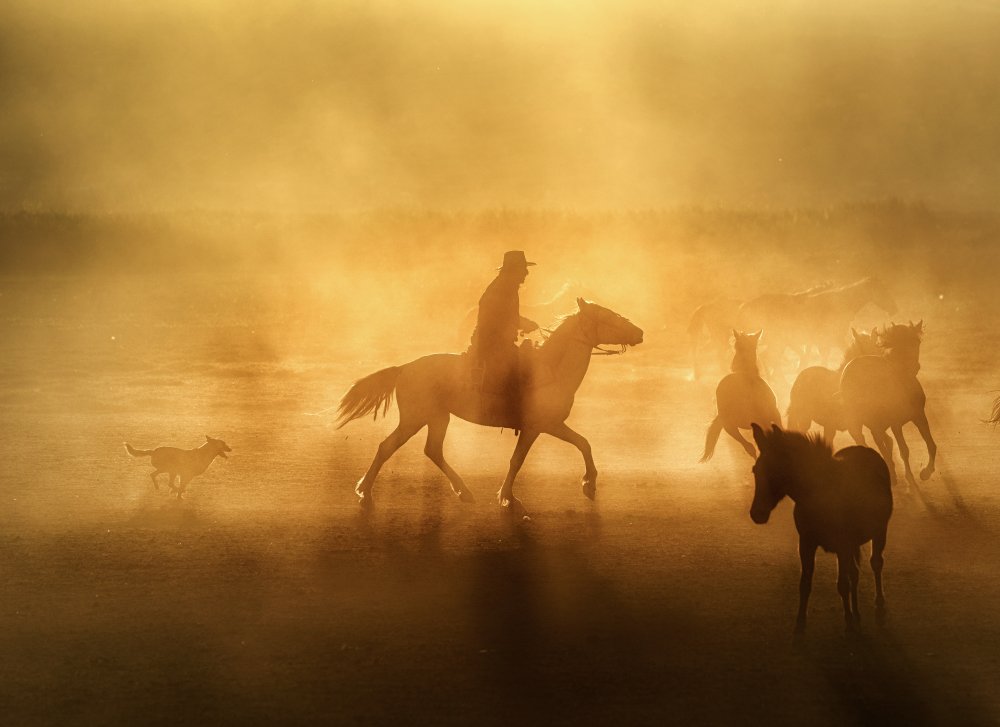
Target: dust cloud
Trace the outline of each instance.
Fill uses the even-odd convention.
[[[912,724],[995,723],[997,556],[996,430],[986,424],[999,386],[996,294],[1000,115],[995,93],[1000,14],[986,2],[811,3],[507,2],[119,2],[14,1],[0,10],[0,252],[0,564],[7,594],[0,610],[0,691],[18,724],[73,722],[351,722],[509,722],[511,694],[536,721],[803,724],[841,724],[904,717]],[[806,649],[787,648],[799,571],[791,513],[779,506],[766,529],[750,523],[751,458],[724,435],[710,463],[698,464],[729,351],[694,368],[691,316],[704,303],[879,281],[899,309],[892,315],[870,302],[852,313],[857,329],[923,320],[919,376],[940,455],[931,480],[897,488],[885,563],[889,628],[845,644],[827,561],[820,560]],[[519,292],[523,312],[548,327],[585,297],[626,316],[643,329],[643,342],[619,356],[594,357],[567,421],[590,441],[600,475],[594,503],[580,493],[580,452],[550,437],[538,438],[516,483],[534,521],[504,520],[493,498],[514,448],[514,435],[452,419],[443,451],[478,500],[459,504],[417,434],[381,471],[374,514],[360,514],[353,489],[397,415],[335,427],[331,411],[354,380],[430,353],[466,350],[476,303],[509,249],[537,263]],[[210,434],[233,448],[192,481],[182,502],[152,488],[148,460],[128,456],[122,446],[197,448]],[[785,356],[770,383],[783,416],[799,363]],[[927,453],[909,428],[915,470]],[[871,624],[870,592],[862,592],[863,626]],[[781,684],[781,701],[760,699]]]

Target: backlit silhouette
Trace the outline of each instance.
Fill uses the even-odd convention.
[[[526,366],[518,419],[511,418],[510,409],[499,402],[483,407],[482,393],[475,385],[468,355],[432,354],[403,365],[385,368],[354,383],[340,401],[338,427],[367,414],[386,411],[395,393],[399,411],[399,425],[380,445],[370,466],[355,488],[363,504],[371,503],[372,489],[380,469],[393,453],[424,426],[429,427],[424,452],[447,476],[455,493],[465,502],[474,498],[461,478],[443,458],[443,443],[451,414],[480,425],[521,429],[508,470],[498,495],[499,503],[513,512],[524,512],[521,503],[513,496],[513,482],[533,442],[543,432],[575,445],[584,457],[583,493],[592,499],[595,495],[597,473],[588,441],[565,423],[573,404],[575,394],[587,372],[593,348],[603,344],[636,345],[643,341],[643,331],[620,315],[604,307],[579,298],[578,311],[565,317],[542,346],[533,352],[531,365]]]
[[[769,294],[760,296],[743,304],[738,313],[739,326],[744,330],[762,328],[768,331],[768,345],[762,361],[766,375],[770,375],[779,365],[786,349],[792,350],[798,358],[800,369],[813,347],[818,352],[820,365],[825,365],[833,348],[845,348],[845,339],[852,320],[865,305],[872,303],[890,315],[897,311],[896,304],[884,285],[876,278],[865,278],[854,283],[836,288],[822,286],[794,294]]]
[[[760,375],[756,355],[757,347],[762,331],[748,334],[734,331],[734,356],[731,367],[732,372],[721,380],[716,389],[717,414],[707,430],[705,448],[700,461],[705,462],[711,459],[720,434],[723,430],[739,442],[751,457],[757,456],[754,447],[741,433],[739,429],[750,429],[752,423],[767,425],[781,421],[774,393]]]
[[[852,341],[845,353],[840,368],[836,370],[820,366],[810,366],[799,373],[791,389],[787,420],[787,428],[806,433],[814,421],[823,428],[825,443],[832,445],[836,432],[847,430],[846,416],[838,393],[842,371],[851,360],[863,355],[881,355],[882,351],[877,344],[874,329],[869,333],[860,333],[852,328]]]
[[[225,458],[232,449],[221,440],[206,436],[206,442],[196,449],[187,450],[171,447],[161,447],[151,450],[137,450],[127,443],[123,443],[127,452],[134,457],[150,456],[152,465],[156,469],[149,476],[157,490],[159,489],[158,476],[164,473],[168,474],[168,485],[180,500],[192,478],[203,473],[217,456]],[[174,485],[175,478],[179,483]]]
[[[721,369],[729,350],[730,332],[737,323],[737,314],[743,301],[731,298],[720,298],[699,306],[693,313],[687,329],[691,353],[693,376],[699,379],[707,365],[712,366],[719,364]]]
[[[915,324],[894,324],[878,333],[879,345],[887,350],[884,356],[861,356],[848,363],[841,376],[840,390],[848,429],[857,444],[864,444],[863,427],[868,427],[889,468],[894,483],[895,469],[892,457],[892,442],[886,431],[891,429],[900,450],[907,481],[914,485],[915,481],[909,462],[909,449],[903,436],[902,427],[908,422],[913,421],[923,438],[928,452],[928,464],[921,471],[921,479],[927,480],[934,471],[937,447],[931,434],[925,411],[926,395],[916,375],[920,368],[919,355],[923,326],[922,321]]]
[[[536,322],[540,325],[545,326],[555,321],[557,317],[572,309],[577,298],[592,299],[592,292],[579,282],[571,280],[563,283],[559,290],[549,299],[538,302],[520,302],[520,314],[529,322]],[[479,313],[479,304],[468,309],[458,330],[458,340],[464,345],[471,337],[476,326]]]
[[[847,630],[852,631],[859,627],[858,586],[861,545],[872,541],[871,565],[876,587],[876,614],[880,619],[884,614],[884,596],[882,584],[883,555],[893,503],[888,468],[878,453],[868,447],[850,446],[835,453],[818,437],[783,431],[776,425],[769,432],[754,424],[752,434],[761,452],[753,468],[756,489],[749,514],[755,524],[767,523],[771,512],[786,495],[795,502],[793,514],[798,533],[801,567],[799,608],[795,628],[796,633],[804,631],[817,547],[836,554],[838,559],[838,592],[842,600]]]

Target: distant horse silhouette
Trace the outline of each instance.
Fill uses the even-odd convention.
[[[575,394],[588,370],[593,349],[601,345],[618,344],[623,348],[643,342],[643,331],[621,315],[582,298],[577,300],[578,312],[565,316],[544,344],[533,352],[532,383],[522,391],[521,421],[512,421],[494,413],[503,407],[483,407],[482,393],[472,385],[471,371],[466,356],[455,354],[432,354],[399,366],[388,367],[355,382],[340,401],[338,428],[359,417],[381,410],[384,415],[395,393],[399,411],[399,425],[381,444],[368,470],[358,482],[355,490],[363,505],[372,503],[372,489],[380,469],[396,450],[424,426],[429,427],[424,452],[446,475],[461,501],[473,501],[472,493],[443,457],[443,444],[451,414],[476,424],[520,429],[507,474],[497,496],[500,505],[522,515],[525,508],[512,492],[513,482],[533,442],[543,432],[574,445],[582,454],[585,465],[583,493],[592,500],[595,494],[597,473],[588,441],[565,423],[573,405]]]
[[[757,347],[762,331],[748,334],[734,331],[734,356],[730,373],[721,380],[716,389],[717,414],[707,429],[705,447],[700,462],[706,462],[712,458],[721,431],[725,431],[744,447],[745,451],[752,457],[757,456],[754,446],[740,433],[739,429],[750,429],[753,423],[768,425],[781,422],[774,393],[759,373],[756,355]]]
[[[838,591],[842,600],[847,630],[852,631],[859,627],[858,588],[860,549],[868,540],[872,542],[871,564],[876,586],[876,616],[882,620],[885,602],[882,584],[883,556],[893,504],[888,468],[878,453],[868,447],[850,446],[835,453],[818,437],[783,431],[775,425],[769,433],[755,424],[752,434],[761,452],[753,468],[756,489],[749,514],[755,524],[765,524],[777,504],[787,495],[794,501],[794,519],[799,536],[799,551],[801,563],[800,596],[795,632],[804,631],[817,547],[835,553],[838,559]]]
[[[909,462],[909,449],[903,436],[902,426],[911,421],[915,424],[925,443],[928,453],[928,463],[919,474],[924,481],[934,472],[937,447],[931,434],[925,411],[926,395],[916,375],[919,370],[919,354],[923,325],[921,321],[916,324],[894,324],[878,333],[879,345],[888,350],[884,356],[861,356],[848,363],[841,376],[840,392],[848,429],[857,444],[865,444],[862,426],[868,427],[889,468],[893,483],[896,479],[892,455],[892,442],[887,433],[890,428],[899,447],[907,481],[916,484]]]
[[[821,365],[825,365],[832,348],[844,348],[844,340],[851,322],[858,312],[867,304],[874,304],[890,315],[896,313],[897,305],[879,279],[868,277],[848,285],[835,288],[822,286],[793,294],[772,294],[760,296],[743,304],[738,315],[739,326],[746,330],[761,328],[768,331],[769,342],[763,360],[766,375],[770,375],[780,365],[785,349],[790,349],[799,357],[799,368],[803,365],[810,350],[814,347],[818,350]]]
[[[851,328],[852,341],[845,352],[840,368],[836,370],[820,366],[807,367],[799,373],[791,389],[787,418],[788,429],[807,433],[813,421],[823,427],[825,443],[832,446],[836,432],[847,430],[846,416],[838,394],[841,374],[850,361],[862,355],[881,355],[882,351],[877,344],[874,328],[870,333],[860,333]]]
[[[520,304],[520,311],[522,318],[529,319],[544,328],[555,321],[560,316],[572,311],[578,298],[590,299],[590,292],[583,285],[576,281],[566,281],[556,293],[548,300],[537,303]],[[475,328],[479,309],[477,305],[468,309],[458,330],[458,339],[461,344],[467,344]]]
[[[742,304],[741,300],[730,298],[720,298],[699,306],[693,313],[687,329],[691,355],[694,379],[700,378],[706,365],[713,365],[724,360],[729,348],[730,332],[736,324],[738,310]]]

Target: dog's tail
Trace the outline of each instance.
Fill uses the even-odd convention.
[[[126,442],[124,446],[129,455],[134,456],[132,457],[150,456],[153,454],[153,450],[138,450],[134,448]]]
[[[371,413],[377,418],[380,406],[384,416],[393,398],[401,367],[393,366],[376,372],[355,382],[341,399],[338,409],[338,429],[353,420]]]

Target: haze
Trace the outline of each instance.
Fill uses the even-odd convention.
[[[334,211],[396,207],[445,209],[516,208],[614,209],[686,204],[794,208],[894,196],[965,208],[991,204],[1000,174],[1000,104],[997,89],[1000,12],[988,2],[813,3],[772,0],[748,8],[742,3],[615,2],[413,3],[379,2],[150,3],[36,1],[8,3],[0,14],[0,82],[5,110],[0,119],[0,205],[9,210],[164,211],[203,209]]]

